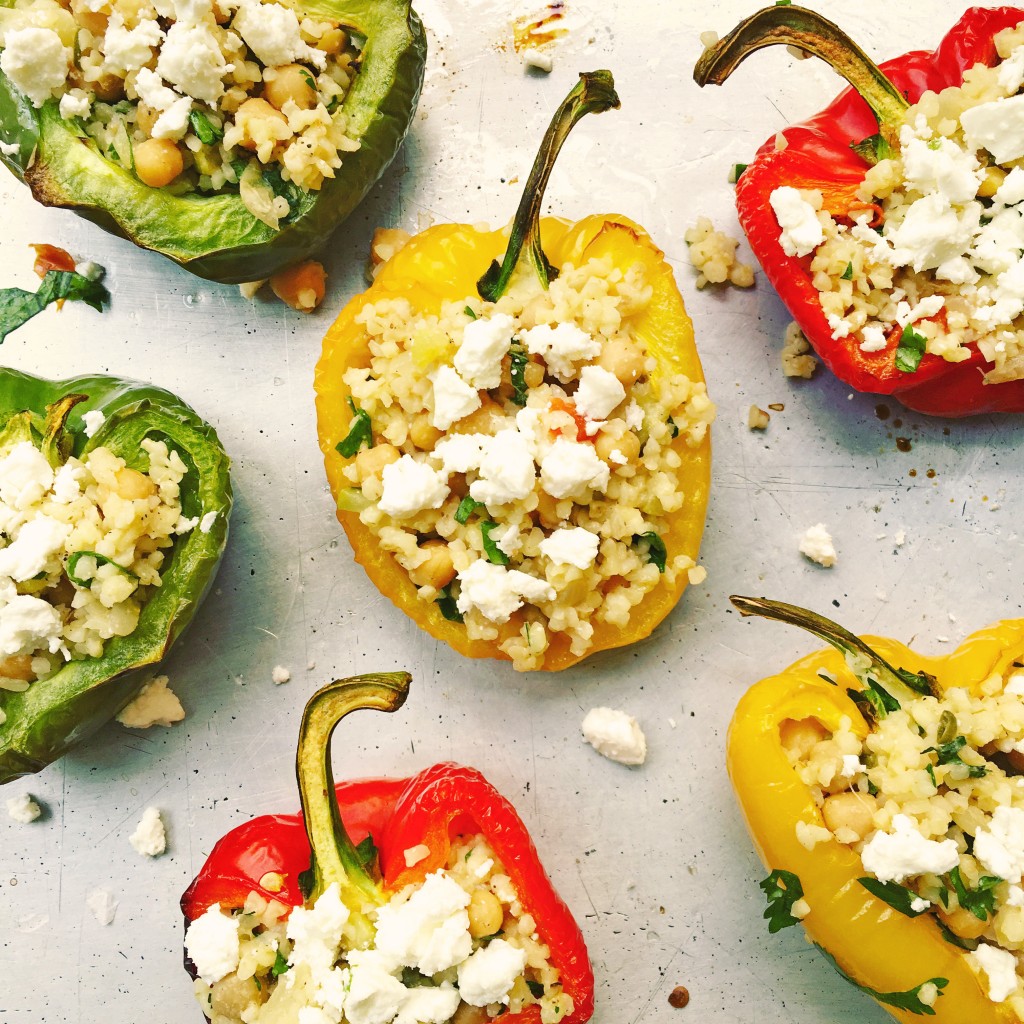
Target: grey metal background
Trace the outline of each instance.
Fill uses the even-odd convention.
[[[45,806],[45,818],[26,827],[0,814],[0,1022],[177,1024],[201,1019],[181,964],[180,894],[218,837],[253,814],[294,809],[293,745],[303,700],[323,681],[362,671],[407,667],[415,677],[408,705],[394,717],[364,715],[339,733],[335,761],[337,777],[408,773],[446,757],[479,766],[518,805],[560,890],[582,922],[598,978],[596,1022],[880,1022],[889,1018],[838,978],[795,929],[768,940],[756,880],[762,876],[730,792],[722,755],[729,714],[745,687],[815,646],[784,626],[742,621],[728,609],[728,593],[757,593],[808,604],[859,631],[892,635],[938,652],[987,623],[1021,614],[1020,417],[938,421],[898,411],[883,423],[870,396],[854,395],[824,372],[811,382],[784,379],[777,355],[788,316],[760,274],[756,289],[696,292],[682,234],[702,213],[737,231],[727,171],[776,130],[819,109],[840,87],[826,67],[776,50],[759,53],[723,89],[698,90],[690,78],[702,29],[728,30],[754,3],[663,0],[569,0],[572,32],[555,47],[552,75],[526,73],[511,47],[511,17],[534,9],[485,0],[418,0],[432,42],[422,106],[400,159],[331,244],[328,302],[311,318],[201,281],[63,211],[44,211],[9,177],[0,183],[2,284],[34,287],[29,242],[51,242],[106,265],[114,303],[102,316],[76,305],[43,314],[2,345],[0,362],[53,377],[100,371],[152,380],[181,394],[216,425],[233,459],[237,501],[230,542],[214,592],[164,667],[189,716],[175,728],[132,733],[114,724],[40,775],[5,786],[0,800],[28,790]],[[694,324],[718,418],[714,431],[714,483],[701,561],[710,570],[649,641],[561,674],[517,675],[507,665],[466,661],[421,633],[370,586],[335,521],[315,438],[311,377],[323,333],[346,298],[363,286],[362,266],[374,226],[417,228],[430,221],[507,221],[547,118],[581,69],[611,68],[624,108],[583,121],[566,147],[549,189],[548,210],[568,218],[615,210],[643,223],[672,260]],[[817,7],[851,28],[878,59],[936,43],[963,8],[946,0],[822,2]],[[633,771],[602,760],[579,739],[581,716],[597,703],[625,708],[640,719],[649,740],[649,762]],[[159,806],[169,827],[168,853],[150,861],[132,851],[127,837],[148,805]],[[798,535],[820,520],[830,527],[840,554],[836,568],[824,571],[797,554]],[[98,886],[112,890],[120,903],[112,926],[99,925],[84,901]],[[745,428],[750,403],[785,403],[763,435]],[[673,1011],[666,998],[677,983],[690,987],[690,1007]],[[291,669],[291,683],[271,684],[275,663]]]

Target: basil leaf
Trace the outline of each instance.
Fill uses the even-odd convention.
[[[455,514],[455,521],[461,525],[465,525],[469,519],[476,511],[485,507],[485,503],[477,501],[470,496],[466,496],[460,502]]]
[[[278,977],[287,972],[291,967],[279,949],[276,953],[275,961],[271,968],[271,973],[274,977]]]
[[[513,343],[509,348],[510,366],[510,377],[513,390],[512,400],[516,405],[525,406],[527,401],[528,393],[528,388],[525,381],[525,370],[528,360],[528,354],[523,346]]]
[[[919,898],[915,892],[894,882],[883,882],[873,877],[862,877],[857,880],[868,892],[905,916],[913,918],[927,912],[928,906],[920,910],[913,909],[912,905],[913,901]]]
[[[189,114],[189,120],[195,134],[204,145],[212,145],[223,137],[224,133],[222,129],[215,127],[206,115],[200,110],[193,108]]]
[[[664,542],[660,536],[652,530],[641,534],[633,536],[633,545],[646,542],[647,546],[646,556],[648,561],[656,565],[660,573],[664,573],[666,569],[667,557],[667,550]]]
[[[500,525],[490,520],[485,520],[480,523],[484,552],[491,563],[499,565],[508,565],[510,560],[508,555],[498,547],[497,543],[491,539],[491,532]]]
[[[843,970],[832,955],[819,944],[817,947],[841,977],[882,1004],[906,1011],[913,1014],[935,1016],[935,1009],[920,1000],[920,991],[925,984],[933,984],[938,990],[938,996],[944,995],[942,991],[948,984],[948,979],[937,977],[930,978],[911,989],[901,992],[880,992],[858,983]]]
[[[69,556],[66,567],[66,574],[69,580],[77,586],[84,588],[90,588],[91,581],[80,578],[76,574],[77,566],[82,558],[89,557],[94,558],[98,567],[108,564],[113,566],[124,575],[138,581],[138,575],[106,556],[93,551],[79,550]]]
[[[464,621],[463,615],[458,609],[456,600],[451,591],[451,584],[441,589],[440,595],[435,601],[444,618],[449,621],[460,622]]]
[[[336,450],[346,458],[352,458],[365,445],[369,448],[373,448],[372,425],[369,414],[364,410],[357,408],[352,398],[348,396],[347,401],[353,415],[349,431],[345,438],[336,445]]]
[[[793,905],[803,897],[802,884],[796,874],[782,870],[774,870],[758,884],[766,896],[768,905],[762,916],[769,921],[769,932],[773,934],[784,928],[796,925],[800,922],[792,913]]]
[[[61,299],[82,301],[98,311],[102,312],[104,304],[109,304],[110,294],[101,281],[94,281],[74,271],[61,271],[51,270],[46,273],[35,293],[19,288],[0,289],[0,344],[8,335],[44,310],[48,305]]]
[[[968,889],[962,878],[959,865],[950,871],[947,876],[952,884],[952,888],[956,895],[960,906],[982,921],[986,921],[994,913],[996,895],[993,888],[1004,880],[994,876],[981,876],[975,889]]]
[[[895,363],[898,370],[907,373],[914,373],[918,368],[926,349],[926,338],[912,329],[912,325],[907,324],[904,329],[895,354]]]

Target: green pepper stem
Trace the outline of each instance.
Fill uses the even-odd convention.
[[[816,12],[794,5],[779,5],[765,8],[748,17],[716,44],[705,51],[695,66],[694,78],[698,85],[722,84],[749,54],[761,48],[774,45],[793,45],[822,59],[849,82],[870,107],[877,119],[882,136],[889,145],[895,147],[898,142],[898,130],[909,104],[902,94],[858,45],[836,25]]]
[[[301,880],[308,901],[313,902],[333,883],[338,883],[343,901],[350,910],[349,927],[353,943],[360,947],[372,938],[374,929],[366,915],[366,909],[384,903],[380,887],[364,866],[342,822],[335,790],[331,760],[331,739],[335,728],[344,717],[353,711],[367,709],[392,712],[401,707],[406,698],[411,677],[408,673],[396,672],[351,677],[328,684],[311,697],[303,713],[296,757],[296,769],[306,832],[311,848],[311,867]]]
[[[525,248],[544,288],[557,276],[557,269],[550,264],[542,249],[540,234],[540,212],[547,183],[562,145],[575,124],[588,113],[600,113],[621,106],[611,73],[607,69],[580,74],[580,79],[556,111],[546,131],[526,184],[513,222],[507,250],[501,265],[496,259],[477,283],[478,293],[487,301],[496,302],[504,292]]]
[[[849,668],[866,688],[875,680],[889,691],[901,694],[905,699],[924,693],[937,693],[934,678],[924,673],[914,673],[894,667],[860,638],[832,620],[804,608],[772,600],[734,595],[729,599],[743,616],[760,616],[794,625],[807,631],[834,647],[844,655]]]

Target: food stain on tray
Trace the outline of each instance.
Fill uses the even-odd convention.
[[[513,45],[516,53],[522,53],[527,50],[539,48],[551,44],[568,33],[568,26],[564,23],[567,12],[566,5],[560,0],[552,0],[540,13],[524,14],[513,20]]]

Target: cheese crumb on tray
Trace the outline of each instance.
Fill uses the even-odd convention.
[[[27,824],[37,820],[41,814],[41,807],[28,793],[24,793],[19,796],[11,798],[6,801],[6,806],[9,817],[18,823]]]
[[[125,727],[135,729],[145,729],[155,726],[169,727],[173,724],[184,720],[185,712],[177,696],[168,686],[168,676],[162,675],[154,678],[145,684],[137,697],[117,715],[116,720]]]
[[[832,567],[837,562],[837,553],[831,536],[822,522],[808,528],[801,538],[799,546],[800,553],[812,561],[826,568]]]
[[[129,838],[132,847],[141,855],[149,857],[155,857],[164,853],[166,849],[166,831],[158,809],[154,807],[149,807],[144,811],[143,816],[135,830]]]
[[[646,739],[636,719],[623,711],[600,706],[591,710],[585,717],[582,724],[583,737],[603,756],[624,765],[633,766],[644,764],[647,752]]]

